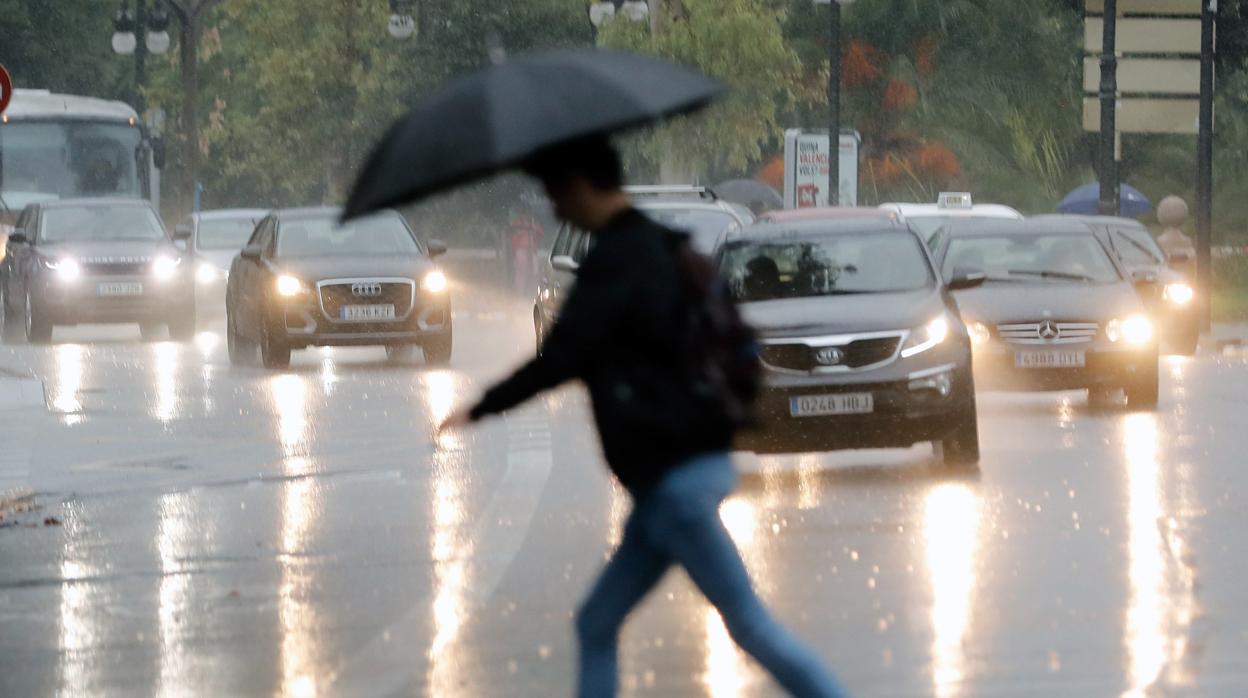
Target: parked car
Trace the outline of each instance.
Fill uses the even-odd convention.
[[[979,273],[986,279],[982,286],[957,292],[957,301],[975,344],[976,383],[982,388],[1013,390],[1088,390],[1091,399],[1101,399],[1113,391],[1124,388],[1129,406],[1151,408],[1158,403],[1158,337],[1146,308],[1134,288],[1130,276],[1091,227],[1076,219],[1048,217],[1024,220],[951,220],[946,223],[934,254],[946,280]]]
[[[759,403],[760,427],[744,434],[739,446],[760,453],[798,452],[873,447],[907,447],[921,441],[934,441],[946,464],[965,465],[979,462],[979,443],[970,340],[949,288],[968,288],[980,282],[974,275],[942,283],[920,238],[906,226],[886,219],[862,218],[764,223],[733,232],[718,252],[718,264],[747,320],[759,333],[765,380]]]
[[[709,256],[724,241],[730,232],[754,220],[748,210],[714,198],[713,194],[700,187],[674,186],[634,186],[625,188],[634,199],[637,208],[655,220],[671,228],[687,232],[694,248]],[[564,223],[558,229],[549,254],[539,265],[538,286],[533,312],[535,336],[539,351],[547,331],[552,327],[559,309],[575,281],[576,270],[588,252],[592,240],[588,233]]]
[[[880,208],[864,207],[813,207],[804,208],[777,210],[765,212],[758,217],[758,222],[789,222],[807,220],[825,220],[851,218],[875,218],[887,220],[898,220],[902,217],[897,212]]]
[[[1159,330],[1163,351],[1186,355],[1195,354],[1200,336],[1200,318],[1193,285],[1185,273],[1169,266],[1166,255],[1147,229],[1137,220],[1127,218],[1100,216],[1062,216],[1055,215],[1035,218],[1078,218],[1094,229],[1108,249],[1128,271]],[[1181,265],[1186,266],[1188,260],[1182,260]]]
[[[197,307],[201,316],[207,312],[224,313],[226,281],[231,262],[251,236],[260,220],[269,212],[264,209],[224,209],[194,213],[187,216],[176,226],[175,231],[189,240],[187,244],[195,270]]]
[[[139,323],[144,338],[151,338],[166,325],[173,340],[190,340],[197,326],[191,267],[148,201],[123,199],[66,199],[41,201],[25,207],[7,241],[8,252],[0,269],[0,322],[6,342],[24,336],[29,342],[49,342],[55,326],[91,323]]]
[[[932,250],[941,243],[935,236],[945,222],[953,219],[980,218],[1021,220],[1023,216],[1020,212],[1008,206],[997,204],[978,204],[974,202],[971,194],[966,192],[943,192],[938,195],[937,203],[913,203],[891,202],[880,204],[879,208],[896,214],[921,236]]]
[[[227,282],[226,305],[228,351],[232,364],[251,363],[258,347],[264,367],[277,368],[288,366],[292,350],[313,346],[384,345],[390,358],[403,357],[419,345],[428,364],[447,364],[452,353],[452,322],[448,280],[432,261],[447,248],[439,241],[420,242],[402,216],[391,210],[340,225],[340,209],[324,208],[276,210],[263,219],[232,264]]]

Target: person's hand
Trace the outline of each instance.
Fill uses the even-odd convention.
[[[436,430],[436,435],[441,436],[451,430],[467,426],[471,423],[470,409],[466,407],[462,406],[452,411],[438,426]]]

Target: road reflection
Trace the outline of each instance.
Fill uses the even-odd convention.
[[[93,694],[95,677],[98,670],[95,648],[99,641],[98,614],[103,601],[98,589],[89,578],[99,573],[85,558],[90,548],[86,539],[86,528],[77,506],[70,504],[63,509],[63,542],[59,572],[61,581],[58,623],[58,646],[60,653],[58,696],[73,697]]]
[[[1185,561],[1185,544],[1180,534],[1179,523],[1167,510],[1166,493],[1181,483],[1166,483],[1159,456],[1160,440],[1157,414],[1136,412],[1123,418],[1122,431],[1128,489],[1128,574],[1129,592],[1123,641],[1126,649],[1128,687],[1123,696],[1143,698],[1160,679],[1184,683],[1188,633],[1194,612],[1194,572]],[[1162,676],[1168,666],[1173,670]]]
[[[934,695],[938,698],[950,698],[961,694],[967,674],[964,644],[973,616],[982,503],[980,495],[967,484],[950,483],[935,486],[924,497],[923,521],[926,558],[932,593],[931,621],[932,627],[932,679]]]
[[[190,603],[191,576],[186,568],[186,561],[192,553],[195,540],[206,538],[203,526],[211,523],[201,520],[193,508],[194,498],[185,492],[162,496],[159,502],[156,548],[160,559],[161,575],[158,593],[158,626],[160,653],[159,679],[157,696],[183,696],[191,685],[190,667],[195,657],[188,639],[187,627],[195,615]]]
[[[180,345],[174,342],[160,342],[152,346],[152,366],[155,391],[155,399],[152,404],[152,416],[163,423],[167,423],[176,416],[179,403],[179,390],[178,377]]]
[[[84,366],[84,346],[77,344],[61,344],[55,348],[55,359],[56,377],[51,402],[54,410],[62,415],[61,419],[64,424],[69,425],[79,424],[83,420],[80,412],[82,408],[81,394]]]
[[[727,630],[720,615],[713,607],[707,606],[704,612],[704,668],[702,680],[711,698],[733,698],[743,695],[748,680],[747,657],[736,645]],[[759,572],[761,565],[758,537],[761,513],[753,503],[740,494],[729,497],[723,502],[719,511],[721,520],[741,552],[757,588],[763,580]]]

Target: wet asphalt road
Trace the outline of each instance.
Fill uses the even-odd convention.
[[[193,344],[141,343],[131,328],[59,329],[54,347],[0,347],[0,366],[43,378],[50,409],[0,412],[4,452],[22,458],[39,507],[0,527],[0,696],[283,695],[550,696],[571,691],[571,611],[617,537],[628,503],[604,474],[580,389],[571,388],[435,445],[431,425],[532,349],[525,305],[465,290],[458,301],[455,356],[448,371],[387,363],[380,348],[298,352],[289,372],[230,368],[219,334],[202,333]],[[1155,412],[1089,408],[1078,393],[981,395],[983,459],[979,473],[947,472],[926,449],[739,460],[750,475],[721,510],[765,599],[862,696],[1248,696],[1248,512],[1248,354],[1164,360],[1161,407]],[[680,573],[672,573],[628,625],[621,645],[626,696],[777,696],[775,685],[732,646],[719,620]]]

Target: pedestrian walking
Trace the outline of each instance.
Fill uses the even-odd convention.
[[[689,361],[690,320],[699,312],[689,291],[698,281],[682,277],[690,269],[684,236],[655,223],[633,208],[623,189],[619,156],[605,138],[591,138],[547,149],[524,164],[527,170],[541,181],[560,219],[591,232],[593,243],[578,272],[578,279],[539,355],[485,393],[477,404],[452,412],[439,430],[461,427],[516,406],[540,392],[578,378],[588,387],[606,461],[632,498],[633,506],[620,544],[576,614],[576,632],[580,650],[578,696],[600,698],[617,694],[617,639],[626,617],[672,566],[680,566],[721,615],[732,638],[794,696],[823,697],[846,695],[816,655],[772,618],[755,593],[737,549],[718,516],[718,506],[733,490],[738,479],[729,457],[730,443],[742,416],[731,395],[699,389],[696,361]]]

